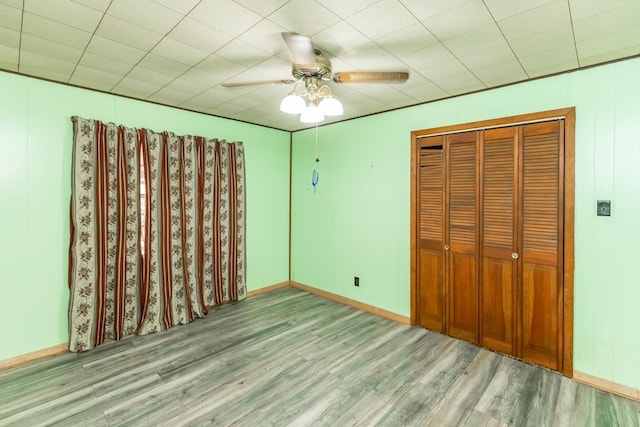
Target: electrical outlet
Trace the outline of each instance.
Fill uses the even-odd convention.
[[[359,287],[359,277],[354,277],[354,286]]]

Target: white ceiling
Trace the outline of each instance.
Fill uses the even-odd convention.
[[[48,79],[187,109],[287,130],[306,128],[296,117],[279,112],[279,102],[290,90],[289,85],[231,88],[219,86],[224,82],[290,78],[290,56],[279,33],[288,30],[312,36],[315,47],[321,49],[332,61],[334,71],[409,71],[409,81],[402,85],[368,84],[331,84],[335,95],[344,103],[345,115],[334,120],[342,120],[507,84],[640,54],[640,0],[0,0],[0,69]]]

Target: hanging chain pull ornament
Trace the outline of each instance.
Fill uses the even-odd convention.
[[[312,173],[312,185],[314,189],[314,194],[316,191],[316,187],[318,183],[319,179],[319,172],[318,168],[319,160],[317,157],[315,160],[316,163]]]
[[[315,140],[315,166],[312,173],[312,185],[314,189],[314,195],[316,192],[317,186],[319,179],[319,171],[318,166],[319,168],[318,147],[318,126],[316,122],[315,131],[316,129]]]

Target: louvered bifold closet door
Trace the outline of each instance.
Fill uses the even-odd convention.
[[[482,200],[482,254],[480,282],[480,294],[481,338],[483,346],[508,354],[516,355],[516,332],[517,264],[517,239],[515,228],[517,207],[518,129],[513,127],[487,130],[483,133],[482,152],[482,184],[481,188]]]
[[[445,229],[448,233],[445,237],[447,297],[447,334],[475,343],[478,343],[478,297],[477,274],[477,198],[478,184],[476,146],[477,132],[467,132],[447,136],[446,165],[448,180]]]
[[[444,241],[444,167],[443,136],[420,139],[418,178],[418,222],[419,246],[417,304],[417,323],[423,327],[444,333],[444,256],[443,251]]]
[[[522,195],[522,252],[521,256],[522,270],[521,308],[522,322],[520,356],[526,360],[557,370],[561,368],[562,352],[562,278],[563,219],[564,194],[562,170],[563,159],[563,137],[564,121],[556,121],[522,126],[521,133],[523,146]]]

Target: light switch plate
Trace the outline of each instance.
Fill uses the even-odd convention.
[[[598,200],[597,203],[597,216],[610,216],[611,214],[611,201],[609,200]]]

